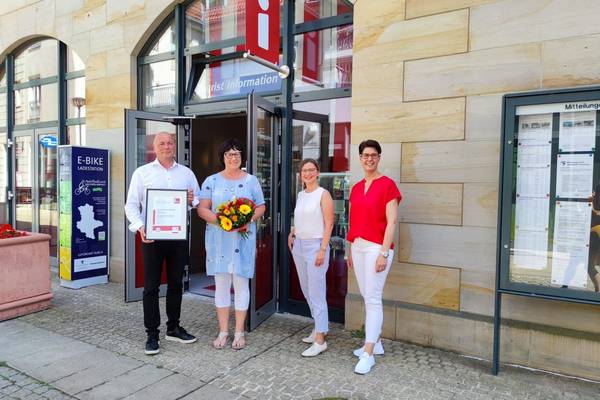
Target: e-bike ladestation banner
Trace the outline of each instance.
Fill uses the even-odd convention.
[[[109,183],[110,169],[110,156],[108,150],[76,146],[59,146],[59,272],[61,285],[70,288],[79,288],[95,284],[108,283],[109,261],[109,214],[108,209],[110,202]]]

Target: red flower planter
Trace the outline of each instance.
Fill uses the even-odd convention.
[[[49,245],[50,235],[32,233],[24,236],[9,238],[0,240],[0,299],[0,321],[17,317],[30,313],[42,310],[48,307],[52,298],[51,287],[51,279],[49,261]]]

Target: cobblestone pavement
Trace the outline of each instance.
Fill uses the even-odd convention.
[[[53,286],[54,296],[51,309],[17,319],[30,326],[111,352],[140,364],[157,366],[197,384],[215,387],[239,399],[316,399],[326,397],[336,397],[356,399],[489,399],[499,400],[518,399],[600,399],[600,384],[507,366],[503,366],[499,376],[491,376],[489,363],[466,358],[453,353],[397,342],[384,340],[385,356],[377,358],[377,363],[372,372],[364,377],[352,373],[357,359],[350,352],[360,345],[360,340],[355,338],[340,325],[333,324],[328,340],[329,350],[316,358],[303,358],[299,355],[307,346],[299,340],[311,330],[310,319],[287,315],[274,315],[247,336],[248,347],[240,351],[212,349],[211,343],[217,331],[212,301],[190,294],[184,295],[181,323],[190,332],[198,336],[198,342],[189,346],[161,340],[161,353],[151,358],[143,354],[143,346],[145,339],[141,303],[123,303],[123,285],[112,283],[79,290],[71,290]],[[36,381],[5,366],[0,371],[0,385],[16,393]],[[5,376],[12,373],[23,377],[23,383],[4,384],[12,381]],[[49,393],[53,389],[38,382],[33,386],[47,387]],[[161,310],[164,319],[164,303],[161,299]]]
[[[74,398],[62,392],[43,382],[41,382],[27,375],[4,364],[0,364],[0,399],[11,399],[19,400],[23,399],[32,400],[45,400],[43,399],[54,400],[72,399]]]

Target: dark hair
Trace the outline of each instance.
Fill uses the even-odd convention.
[[[315,159],[309,158],[307,158],[302,160],[299,166],[299,173],[302,174],[302,168],[307,164],[313,164],[316,168],[317,172],[320,172],[320,168],[318,163]],[[302,188],[306,190],[306,186],[303,182],[302,184]]]
[[[318,172],[320,172],[320,168],[318,163],[315,159],[309,158],[307,158],[302,160],[299,166],[299,170],[301,173],[302,168],[307,164],[313,164],[316,168]]]
[[[362,141],[359,145],[359,155],[362,155],[363,150],[366,148],[372,148],[376,149],[377,153],[381,155],[382,151],[380,144],[375,140],[369,139],[368,140]]]
[[[225,153],[231,150],[237,150],[241,152],[241,164],[240,168],[243,166],[246,160],[245,156],[245,152],[240,142],[235,139],[231,138],[226,140],[220,145],[219,152],[219,160],[222,166],[225,167],[224,156],[225,158]]]

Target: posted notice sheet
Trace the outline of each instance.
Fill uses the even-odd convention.
[[[596,111],[587,111],[585,112],[564,112],[560,114],[559,139],[559,152],[576,152],[585,151],[587,152],[594,151],[595,147]]]
[[[557,154],[557,170],[556,193],[556,197],[563,198],[575,198],[586,199],[592,195],[594,160],[593,152],[588,154]]]
[[[587,270],[589,251],[589,243],[592,203],[584,202],[557,201],[555,210],[554,233],[551,278],[551,283],[557,285],[564,285],[572,287],[586,288],[588,279]]]
[[[548,234],[552,146],[552,114],[542,114],[540,115],[524,115],[519,117],[518,143],[517,154],[517,168],[514,245],[512,262],[519,268],[540,270],[547,267],[548,253]]]

